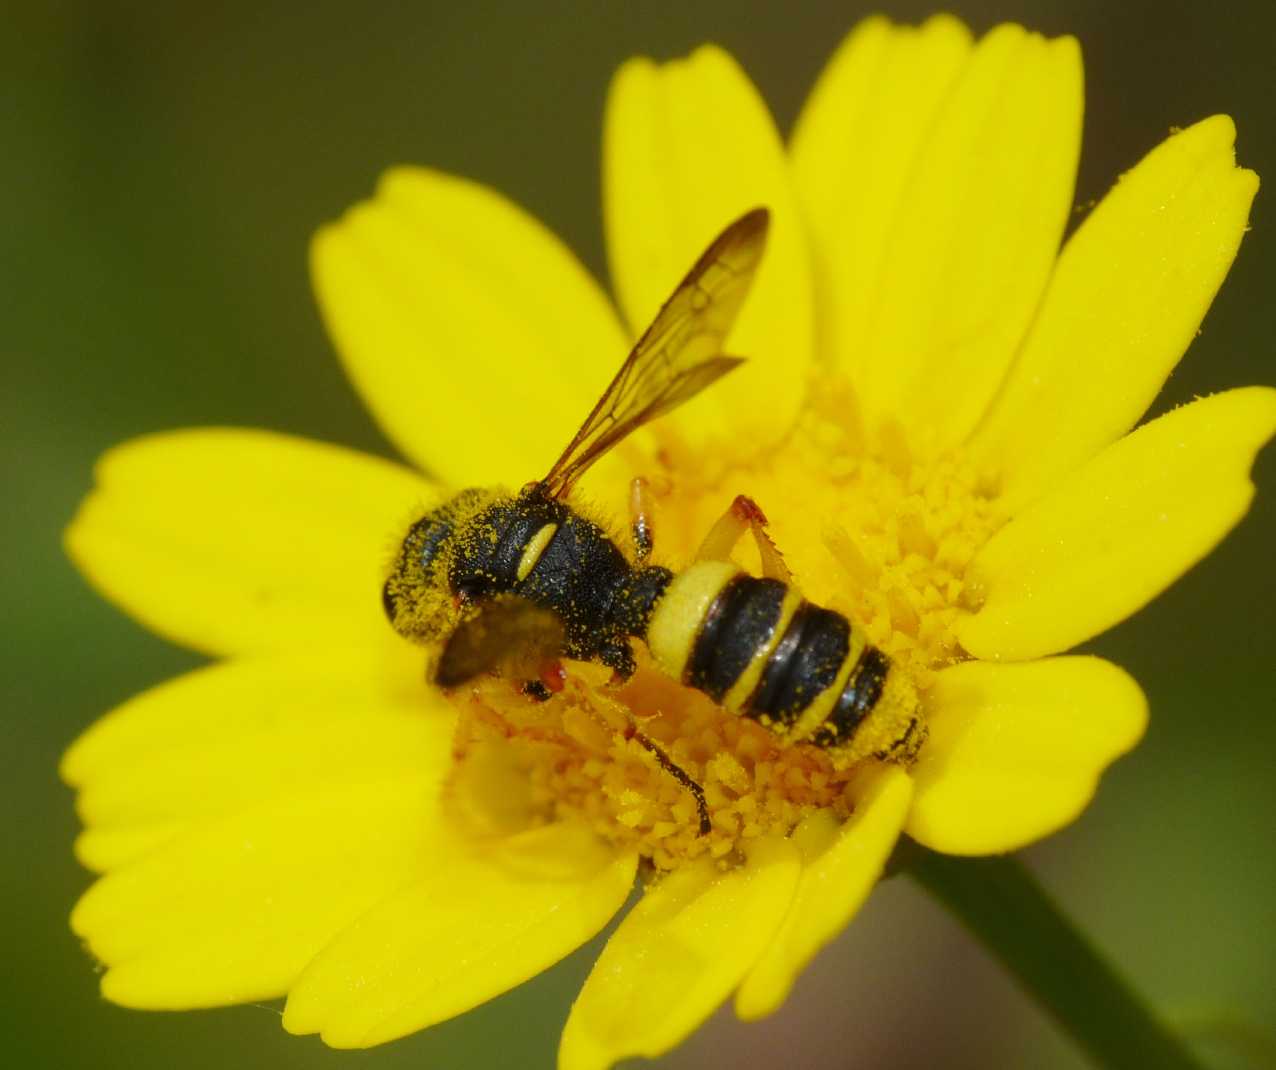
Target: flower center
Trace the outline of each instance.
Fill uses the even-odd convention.
[[[693,857],[730,858],[742,841],[766,835],[786,835],[810,808],[828,808],[844,819],[855,807],[850,791],[854,769],[835,770],[829,755],[812,746],[783,747],[771,732],[752,721],[728,713],[701,694],[670,680],[645,664],[620,688],[608,687],[608,672],[591,665],[574,666],[564,690],[545,703],[532,702],[515,691],[506,679],[484,679],[462,703],[450,797],[453,812],[478,836],[517,831],[536,823],[571,817],[585,820],[599,836],[624,848],[634,848],[658,869],[670,869]],[[695,795],[663,765],[652,746],[703,790],[712,828],[702,836]]]
[[[530,702],[507,679],[485,679],[462,700],[453,799],[465,818],[490,831],[574,815],[587,821],[602,837],[637,850],[660,869],[700,855],[728,858],[746,838],[789,832],[810,808],[829,808],[842,819],[852,811],[856,766],[838,769],[828,752],[808,743],[785,746],[777,734],[656,672],[638,642],[639,670],[626,685],[613,687],[601,666],[573,664],[565,689],[545,703]],[[870,439],[859,424],[853,394],[843,380],[818,382],[803,415],[783,444],[761,455],[727,445],[707,465],[701,453],[692,464],[682,444],[670,436],[660,450],[665,479],[652,478],[657,498],[656,556],[675,568],[686,567],[704,534],[738,493],[756,499],[804,597],[844,614],[916,687],[923,705],[934,670],[963,657],[952,631],[966,595],[964,575],[973,556],[1005,519],[961,454],[930,455],[890,423]],[[713,828],[701,835],[697,800],[686,780],[701,788]],[[741,567],[757,571],[744,544],[736,551]]]

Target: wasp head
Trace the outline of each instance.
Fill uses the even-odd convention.
[[[414,522],[407,531],[382,591],[383,606],[390,623],[402,636],[416,641],[429,642],[444,638],[452,632],[461,619],[460,606],[449,582],[450,567],[456,546],[478,514],[500,496],[499,492],[475,488],[464,491]]]

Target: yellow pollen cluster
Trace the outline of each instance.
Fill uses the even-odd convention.
[[[826,495],[828,520],[821,537],[843,574],[841,588],[851,619],[865,628],[867,638],[908,671],[920,688],[926,688],[930,671],[961,657],[952,628],[968,597],[964,576],[972,558],[1004,521],[993,500],[979,492],[974,474],[964,467],[960,456],[945,454],[931,460],[914,460],[901,437],[887,431],[880,449],[862,454],[850,471],[831,480]]]
[[[835,771],[827,755],[810,746],[782,747],[772,733],[747,719],[726,712],[705,697],[645,667],[618,689],[592,666],[574,664],[565,689],[545,703],[529,700],[507,679],[487,678],[467,690],[456,739],[456,760],[448,797],[454,812],[477,835],[492,834],[565,817],[583,818],[603,839],[634,849],[658,869],[672,869],[685,860],[705,855],[733,864],[742,842],[765,835],[787,835],[811,808],[831,808],[843,818],[854,808],[847,790],[853,771]],[[696,798],[638,738],[639,733],[704,790],[712,828],[701,836]]]

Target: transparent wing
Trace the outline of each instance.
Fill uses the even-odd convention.
[[[695,263],[633,349],[579,431],[543,481],[553,496],[562,497],[591,464],[635,429],[684,403],[744,361],[721,354],[721,346],[743,304],[764,249],[770,214],[764,207],[752,210],[726,228]]]
[[[434,672],[434,682],[443,687],[456,686],[484,672],[511,665],[554,657],[562,653],[565,639],[562,623],[555,614],[515,595],[504,595],[481,604],[476,613],[463,621],[446,641]]]

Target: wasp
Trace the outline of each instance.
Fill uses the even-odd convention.
[[[766,518],[753,500],[740,495],[711,530],[692,564],[678,573],[649,561],[653,546],[650,503],[644,481],[635,479],[631,495],[631,553],[623,552],[602,527],[568,504],[571,489],[590,466],[634,430],[687,401],[744,362],[721,351],[762,258],[769,222],[768,210],[758,207],[729,225],[697,260],[624,361],[613,380],[547,475],[516,492],[487,488],[468,488],[417,520],[406,533],[383,588],[384,609],[395,630],[410,640],[442,647],[432,674],[439,686],[453,687],[499,666],[513,653],[601,662],[623,681],[637,669],[632,640],[643,640],[659,669],[728,709],[765,725],[786,743],[804,742],[834,753],[845,752],[887,696],[896,710],[905,703],[908,729],[878,756],[908,760],[921,743],[915,693],[883,652],[868,643],[845,615],[804,600],[766,530]],[[758,544],[764,575],[746,575],[728,559],[733,548],[748,531]],[[648,739],[633,734],[697,798],[702,834],[710,827],[702,790]],[[545,674],[523,686],[535,699],[551,697]]]

